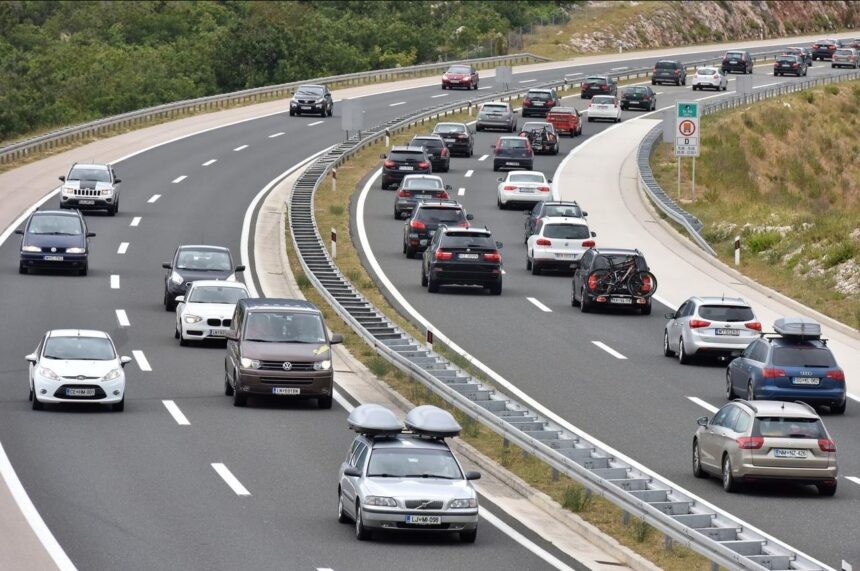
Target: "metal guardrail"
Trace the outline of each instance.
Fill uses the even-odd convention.
[[[414,78],[433,72],[442,72],[451,65],[461,63],[474,65],[479,68],[487,68],[502,64],[518,64],[551,61],[547,58],[528,53],[519,53],[508,55],[377,70],[317,78],[263,87],[169,103],[117,115],[47,133],[0,148],[0,164],[12,162],[33,153],[84,140],[92,136],[99,136],[113,129],[131,127],[153,120],[177,118],[187,112],[211,111],[228,105],[254,103],[290,95],[295,88],[303,84],[342,85],[350,86],[374,82]]]
[[[558,425],[459,368],[406,333],[369,302],[340,271],[328,254],[314,217],[314,194],[329,172],[364,147],[393,132],[432,118],[471,108],[475,102],[511,97],[528,89],[521,88],[517,91],[489,94],[476,100],[426,108],[388,121],[342,143],[312,163],[294,185],[289,201],[289,221],[292,239],[302,267],[309,280],[341,317],[382,356],[426,386],[446,402],[488,426],[509,442],[536,456],[553,468],[584,484],[588,489],[607,498],[626,513],[640,518],[673,540],[698,552],[717,565],[732,569],[816,570],[831,569],[775,539],[747,526],[729,514],[679,488],[672,483],[585,435]],[[545,87],[570,87],[562,80],[541,85]]]
[[[663,123],[662,120],[644,137],[637,150],[637,159],[640,187],[650,198],[652,202],[668,217],[683,227],[698,245],[704,250],[716,258],[717,254],[700,233],[703,225],[699,219],[679,206],[677,202],[667,194],[655,179],[650,163],[651,155],[662,141]],[[823,85],[860,79],[860,69],[848,73],[832,74],[758,90],[752,93],[722,98],[717,101],[702,106],[702,116],[750,104],[783,95],[796,92]]]

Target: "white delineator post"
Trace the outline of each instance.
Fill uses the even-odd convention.
[[[385,132],[385,144],[386,148],[389,148],[390,146],[390,131],[386,129]]]
[[[332,169],[332,191],[336,193],[337,187],[337,169],[335,168],[336,169]]]
[[[735,266],[740,266],[740,236],[736,236],[734,243],[734,258]]]
[[[336,246],[337,242],[337,233],[335,228],[331,228],[331,255],[332,259],[335,259],[337,250]]]

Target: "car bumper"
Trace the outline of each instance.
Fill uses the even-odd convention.
[[[591,293],[585,293],[590,302],[606,307],[627,308],[635,308],[648,305],[649,299],[644,297],[625,295],[595,295]]]
[[[743,337],[729,338],[717,340],[709,339],[704,339],[698,335],[691,334],[685,330],[684,337],[685,350],[691,354],[698,353],[726,354],[729,353],[742,352],[757,337]]]
[[[72,379],[63,379],[56,381],[36,375],[33,381],[35,393],[40,403],[91,403],[110,404],[122,401],[125,390],[125,380],[124,376],[114,380],[105,382],[79,381]],[[67,396],[65,392],[66,388],[73,388],[94,389],[95,396]]]
[[[620,104],[629,107],[635,107],[647,109],[651,108],[652,100],[622,100]]]
[[[553,107],[549,107],[533,106],[535,107],[522,108],[522,117],[532,116],[545,117]]]
[[[745,64],[725,64],[720,68],[725,72],[746,72],[747,68]]]
[[[409,511],[389,511],[375,510],[362,507],[362,522],[367,528],[412,531],[438,531],[445,532],[468,531],[476,529],[479,519],[478,510],[463,510],[457,513],[441,512]],[[407,524],[406,519],[408,515],[440,516],[440,524],[430,525]]]
[[[755,388],[755,397],[760,400],[801,401],[814,406],[821,405],[828,406],[832,404],[840,405],[845,402],[847,396],[844,389],[802,389],[791,387],[781,387],[770,385],[760,385]]]
[[[509,130],[515,123],[508,120],[498,120],[478,119],[476,125],[477,128],[502,129]]]
[[[29,268],[44,269],[80,269],[87,265],[88,258],[87,254],[46,253],[26,253],[22,252],[20,255],[20,264],[25,267]],[[62,258],[60,259],[49,259],[51,258]]]
[[[553,199],[550,192],[521,193],[501,192],[499,195],[499,200],[503,205],[514,204],[533,204]],[[507,167],[514,168],[509,165],[501,164],[498,168],[503,168]]]
[[[722,86],[722,82],[718,80],[698,80],[694,79],[692,82],[692,87],[699,88],[703,88],[720,89]]]
[[[682,76],[668,75],[664,75],[660,76],[652,76],[652,81],[658,83],[677,83],[683,80]]]
[[[830,466],[823,468],[781,467],[754,465],[745,461],[742,465],[736,468],[737,476],[746,480],[753,480],[757,479],[768,480],[793,481],[803,483],[811,483],[834,480],[838,477],[838,466]]]
[[[449,169],[450,162],[450,158],[435,158],[430,160],[433,171],[441,170]]]
[[[501,283],[502,279],[501,271],[499,268],[482,270],[470,269],[462,269],[455,266],[450,266],[446,267],[437,265],[432,268],[433,277],[441,284],[462,285],[476,285],[489,286]]]
[[[279,398],[295,398],[329,396],[333,395],[333,371],[280,371],[274,370],[240,369],[236,381],[236,390],[250,396],[265,396]],[[274,388],[298,389],[298,393],[291,395],[276,394]]]
[[[442,83],[443,87],[448,88],[461,88],[459,87],[467,88],[471,88],[472,86],[471,80],[466,79],[464,80],[443,80]]]
[[[553,265],[560,267],[569,267],[574,268],[578,266],[579,260],[584,252],[584,250],[575,252],[567,251],[544,251],[535,249],[532,256],[533,262],[538,262],[543,267],[547,267]]]
[[[774,68],[774,73],[781,74],[789,74],[801,76],[802,72],[802,68]]]
[[[298,104],[291,101],[290,107],[290,111],[296,114],[309,113],[318,113],[322,112],[326,108],[325,103],[315,104]]]
[[[519,169],[532,170],[533,166],[533,158],[503,158],[495,159],[495,157],[493,163],[495,169]]]
[[[599,119],[615,120],[620,117],[619,113],[612,111],[589,111],[588,114],[589,117],[594,120]]]
[[[451,141],[445,140],[446,145],[448,148],[450,153],[455,154],[468,154],[470,146],[469,142],[466,138],[465,140],[459,140]]]
[[[115,197],[81,197],[61,195],[61,208],[72,208],[80,210],[101,210],[112,209],[115,203]]]
[[[185,323],[183,319],[180,326],[183,337],[187,340],[200,340],[211,339],[224,340],[229,327],[219,326],[210,326],[206,324],[206,320],[192,324]],[[230,317],[225,317],[225,319],[230,319]]]

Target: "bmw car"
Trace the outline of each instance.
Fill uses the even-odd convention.
[[[243,282],[230,282],[222,280],[201,280],[192,283],[184,296],[177,296],[175,336],[181,346],[186,346],[192,341],[203,341],[209,339],[223,340],[231,324],[237,301],[251,296]]]

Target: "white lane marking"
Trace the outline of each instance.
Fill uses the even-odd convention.
[[[209,166],[217,162],[217,159],[211,159],[201,164],[204,167]]]
[[[655,95],[661,95],[665,93],[666,92],[661,91],[659,92],[655,92]]]
[[[60,571],[76,571],[76,568],[43,520],[26,492],[1,444],[0,445],[0,474],[17,506],[42,545]]]
[[[437,98],[446,97],[450,94],[444,93],[442,94],[440,94],[436,95],[430,97],[432,98]]]
[[[138,216],[135,217],[134,216],[130,223],[130,227],[136,227],[140,224],[142,217]]]
[[[856,484],[860,485],[860,478],[851,476],[844,476],[845,478],[846,479]]]
[[[537,81],[537,79],[526,79],[528,80],[522,80],[518,82],[520,83],[528,83]]]
[[[860,396],[855,395],[851,393],[847,393],[847,396],[852,399],[858,402],[860,402]]]
[[[188,177],[185,175],[181,175],[172,181],[173,184],[177,184],[180,183]]]
[[[163,404],[169,413],[174,419],[178,425],[184,426],[191,425],[187,418],[182,412],[173,400],[162,400]]]
[[[285,132],[278,132],[268,136],[270,139],[279,137],[285,134]]]
[[[578,72],[574,73],[564,74],[564,76],[565,78],[578,76],[584,74],[581,72]]]
[[[406,104],[406,101],[400,101],[402,102],[398,102],[390,104],[389,107],[393,107],[402,105]]]
[[[147,202],[151,204],[154,203],[160,199],[161,195],[159,194],[154,194]]]
[[[233,151],[237,151],[235,152],[241,151],[247,148],[248,148],[249,145],[245,144],[243,145],[242,145],[233,149]]]
[[[548,307],[535,298],[533,297],[527,297],[526,299],[542,311],[545,312],[552,312],[552,310]]]
[[[306,125],[310,127],[322,124],[325,121],[320,120],[315,122]]]
[[[710,413],[714,413],[718,411],[718,407],[716,407],[697,397],[691,396],[686,396],[689,400],[710,412]]]
[[[250,493],[223,463],[212,463],[211,466],[218,474],[237,495],[244,496],[250,496]]]
[[[485,90],[490,89],[493,87],[491,86],[486,86],[484,87],[479,87],[478,90]]]
[[[457,192],[458,196],[464,196],[466,190],[465,187],[460,187]]]
[[[486,160],[489,156],[488,154],[483,154],[478,160],[478,161],[482,161]]]
[[[118,252],[116,253],[121,255],[126,254],[127,251],[129,246],[129,242],[122,242],[119,246],[117,251]]]
[[[133,350],[132,354],[139,367],[142,371],[149,372],[153,371],[143,351],[139,350]]]
[[[118,275],[111,275],[110,278],[110,285],[111,289],[120,289],[120,276]]]
[[[319,567],[321,568],[317,568],[316,571],[335,571],[331,568],[325,568]]]
[[[616,358],[622,360],[626,360],[627,358],[607,345],[599,341],[591,341],[594,345],[601,349],[605,351]]]
[[[629,66],[624,66],[620,67],[610,68],[611,71],[620,71],[625,70],[629,68]]]
[[[467,178],[471,177],[474,171],[470,169],[464,175],[465,178]]]
[[[125,310],[121,309],[118,309],[115,311],[118,322],[121,327],[130,327],[130,322],[128,316]]]

